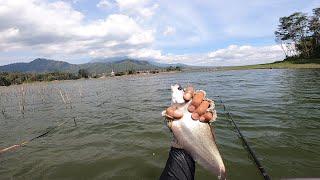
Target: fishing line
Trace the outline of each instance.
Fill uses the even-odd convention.
[[[241,132],[238,126],[234,120],[233,119],[230,112],[228,110],[222,100],[220,96],[217,96],[219,99],[222,106],[223,106],[224,112],[226,112],[229,119],[231,121],[235,128],[246,149],[249,153],[254,161],[254,162],[256,166],[259,170],[261,174],[265,180],[269,180],[271,179],[269,175],[268,175],[266,171],[258,159],[255,153],[251,147],[249,145],[247,141]]]
[[[48,130],[41,134],[28,140],[22,142],[18,144],[13,145],[9,147],[2,149],[0,149],[0,155],[8,151],[14,150],[27,144],[39,138],[44,137],[54,130],[68,122],[69,121],[65,121],[61,123],[54,127],[48,129]],[[77,126],[76,121],[74,116],[73,122],[74,120],[75,126]]]

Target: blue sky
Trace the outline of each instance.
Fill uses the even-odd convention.
[[[150,59],[165,63],[183,63],[193,65],[206,65],[217,66],[254,64],[272,62],[284,58],[280,47],[275,44],[273,34],[278,24],[279,17],[286,16],[297,11],[311,13],[313,8],[319,7],[320,1],[316,0],[227,0],[223,1],[217,0],[198,0],[194,1],[170,0],[68,0],[61,1],[52,0],[0,0],[0,65],[16,62],[27,62],[38,57],[42,57],[66,61],[73,63],[84,63],[96,58],[126,56],[139,59]]]

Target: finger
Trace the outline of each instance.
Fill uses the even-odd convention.
[[[188,111],[190,112],[194,112],[196,108],[194,107],[196,106],[190,105],[189,104]]]
[[[192,86],[188,86],[185,91],[184,95],[184,99],[187,101],[191,100],[193,96],[194,92],[194,88]]]
[[[193,87],[189,85],[186,89],[185,91],[188,92],[194,93],[194,88]]]
[[[170,118],[173,118],[174,114],[174,112],[177,108],[175,106],[171,106],[167,108],[166,111],[166,116]]]
[[[213,115],[211,112],[207,112],[198,119],[202,122],[206,122],[206,123],[212,120],[213,119]]]
[[[188,101],[192,99],[193,93],[187,92],[185,92],[183,97],[184,99],[184,100]]]
[[[179,119],[183,117],[183,112],[180,110],[176,108],[178,107],[174,106],[172,106],[166,109],[166,116],[170,118],[177,119]]]
[[[199,116],[202,116],[206,112],[210,105],[211,104],[207,101],[202,101],[198,108],[197,108],[195,112],[199,114]]]
[[[178,109],[174,111],[173,119],[174,118],[175,119],[179,119],[183,117],[183,112],[180,110]]]
[[[191,118],[194,120],[199,120],[200,117],[198,113],[195,112],[191,114]]]
[[[203,100],[204,96],[204,92],[200,91],[196,93],[195,94],[191,103],[193,105],[196,107],[198,107],[201,103]]]
[[[195,94],[193,97],[193,99],[190,105],[191,106],[192,105],[196,108],[200,105],[203,100],[204,96],[204,92],[200,91],[196,93]],[[192,112],[191,110],[190,112]]]

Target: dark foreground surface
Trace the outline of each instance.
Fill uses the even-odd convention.
[[[0,155],[0,179],[158,179],[165,165],[168,155],[171,136],[164,124],[161,115],[161,111],[170,104],[170,85],[178,82],[184,85],[190,83],[206,91],[208,96],[214,99],[216,95],[220,95],[225,102],[247,139],[254,149],[262,163],[273,179],[279,179],[285,177],[320,177],[320,70],[281,70],[272,70],[224,71],[205,73],[189,73],[163,74],[148,76],[137,76],[98,80],[83,80],[33,84],[5,87],[0,87],[0,147],[6,147],[41,134],[49,127],[53,127],[64,121],[69,121],[43,138],[34,141],[16,151]],[[220,104],[216,102],[218,113],[218,118],[215,124],[216,129],[217,143],[226,165],[229,179],[259,179],[260,175],[244,149],[233,128],[227,119]],[[196,171],[196,179],[211,179],[216,178],[198,165]],[[73,116],[77,121],[78,127],[74,127]],[[63,95],[67,104],[63,102],[60,91]]]

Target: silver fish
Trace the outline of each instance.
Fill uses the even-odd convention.
[[[193,158],[193,159],[203,167],[218,176],[218,179],[222,180],[226,179],[226,172],[224,164],[216,144],[214,135],[213,128],[210,124],[201,122],[198,120],[194,120],[191,118],[191,114],[187,109],[191,101],[185,102],[183,98],[183,90],[180,85],[171,86],[172,94],[172,105],[177,106],[179,110],[183,112],[183,118],[176,120],[168,120],[168,126],[173,133],[174,137],[172,144],[172,146],[177,148],[181,148],[187,151]],[[211,102],[211,111],[216,115],[214,108],[214,103],[210,99],[206,99]],[[161,114],[166,117],[165,111]]]

